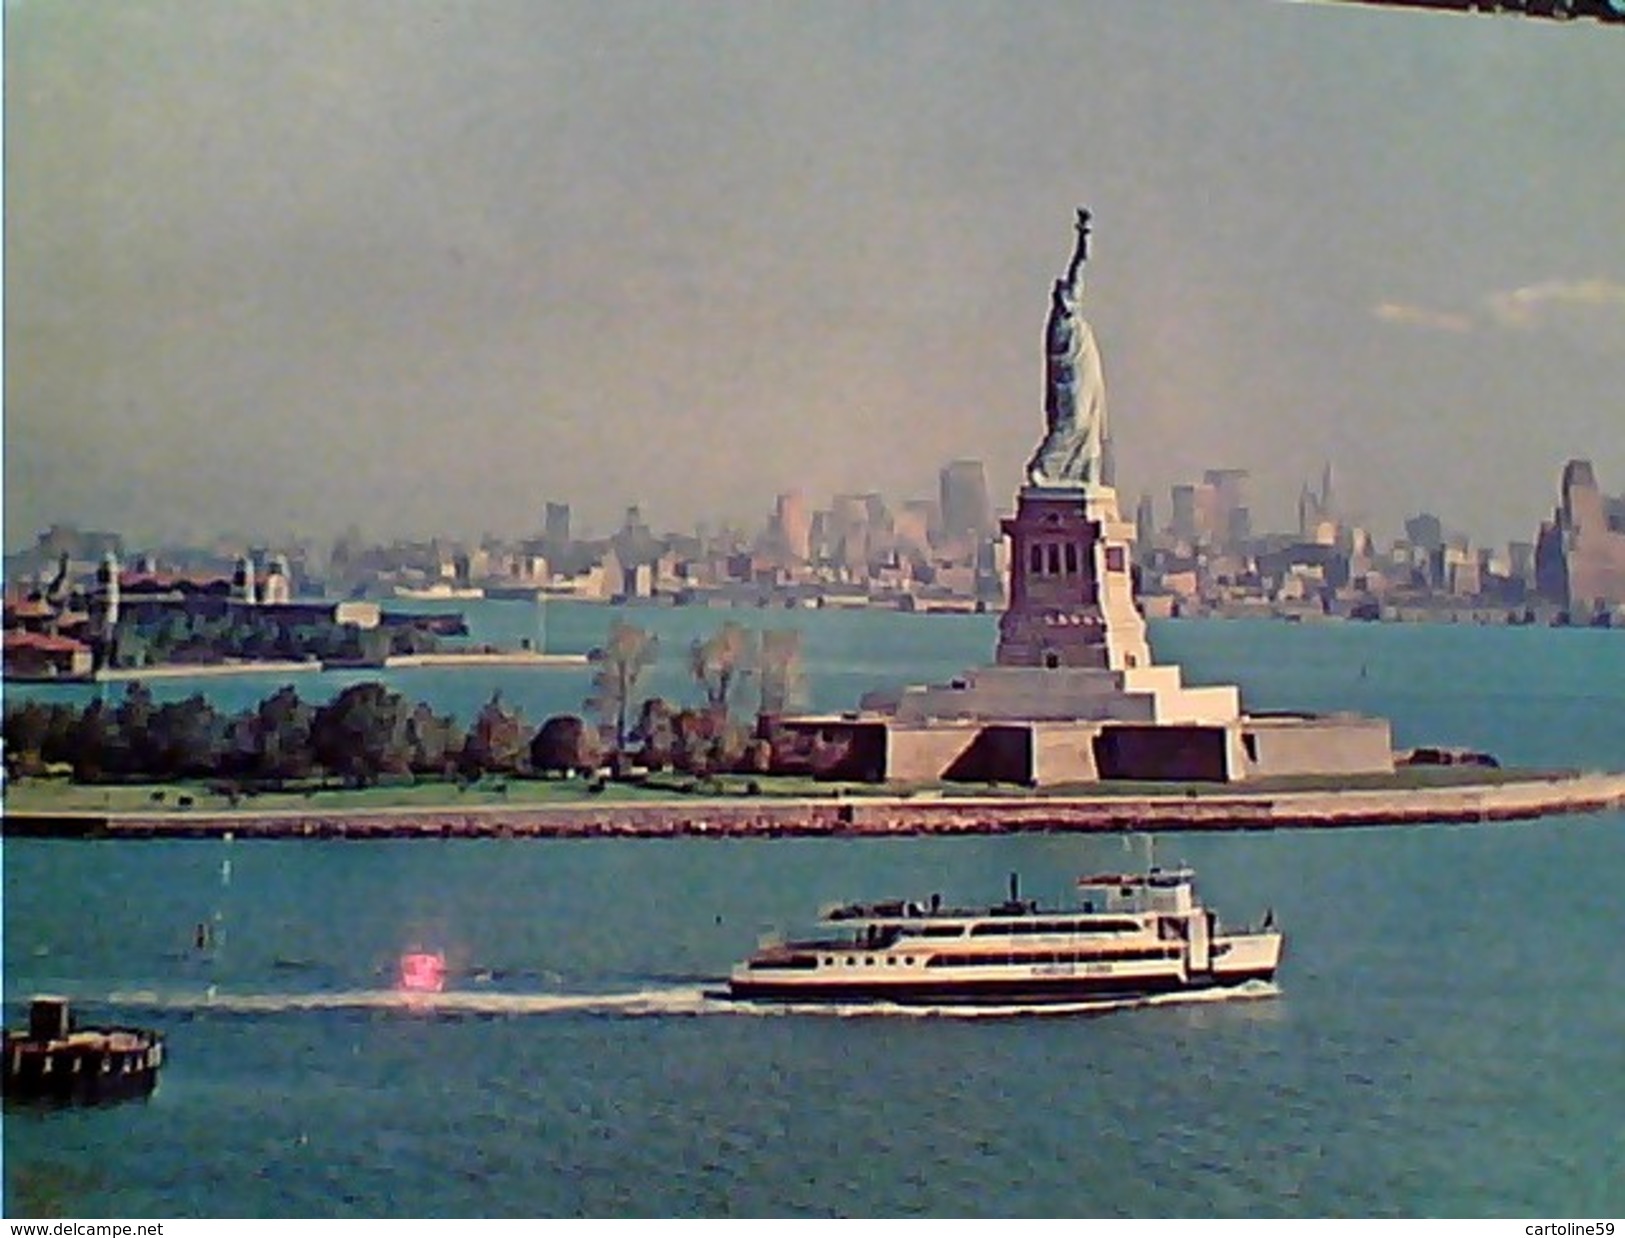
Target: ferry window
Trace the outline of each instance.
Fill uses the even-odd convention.
[[[886,961],[888,966],[895,966],[898,960],[894,957],[888,957]]]
[[[833,957],[826,956],[823,960],[823,964],[827,966],[834,966],[834,961]]]
[[[1142,931],[1142,926],[1138,921],[1130,919],[1098,919],[1092,922],[1079,923],[1074,927],[1074,931],[1080,933],[1129,933]]]
[[[851,967],[856,965],[856,959],[849,957],[845,961],[845,966]]]
[[[875,964],[875,960],[873,957],[869,957],[864,960],[864,965],[868,967],[873,967]]]

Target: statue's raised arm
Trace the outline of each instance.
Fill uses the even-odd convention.
[[[1076,233],[1076,246],[1066,276],[1067,283],[1076,291],[1078,286],[1078,276],[1083,264],[1087,261],[1091,214],[1087,208],[1079,207],[1076,213],[1075,227]]]

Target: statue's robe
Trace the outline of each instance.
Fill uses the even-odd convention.
[[[1106,430],[1105,388],[1099,351],[1090,325],[1077,312],[1073,295],[1058,296],[1047,328],[1046,435],[1026,468],[1030,483],[1041,487],[1088,488],[1103,485],[1103,447]]]

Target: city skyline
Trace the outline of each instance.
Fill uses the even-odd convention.
[[[122,529],[153,544],[229,527],[269,534],[360,526],[371,536],[532,532],[546,497],[570,496],[584,524],[607,529],[635,502],[674,528],[724,516],[754,527],[784,491],[932,496],[942,460],[983,458],[993,507],[1007,509],[1042,419],[1042,312],[1075,204],[1096,212],[1085,308],[1102,342],[1121,492],[1158,496],[1218,465],[1251,472],[1257,528],[1291,528],[1297,488],[1333,459],[1344,505],[1381,523],[1428,510],[1487,544],[1532,537],[1567,458],[1588,457],[1608,483],[1625,477],[1625,247],[1613,206],[1625,196],[1625,136],[1587,121],[1625,108],[1610,29],[1288,4],[1125,6],[834,6],[808,11],[490,3],[454,12],[383,7],[13,4],[7,14],[6,547],[57,521]]]
[[[261,529],[223,529],[199,540],[159,542],[118,526],[98,529],[70,520],[53,522],[26,545],[7,550],[8,557],[36,556],[52,538],[114,540],[135,556],[272,554],[295,547],[320,553],[340,544],[373,548],[438,545],[448,550],[489,547],[602,545],[633,534],[647,545],[676,541],[729,542],[809,562],[817,560],[814,542],[837,543],[853,522],[895,538],[895,548],[973,556],[976,546],[1002,541],[999,524],[1010,515],[1010,506],[987,502],[985,462],[961,457],[938,465],[939,495],[913,495],[851,490],[819,495],[797,486],[777,494],[769,510],[752,518],[677,524],[635,502],[602,524],[580,521],[573,494],[547,495],[535,519],[519,531],[485,530],[471,536],[435,529],[420,536],[357,526],[284,535]],[[1564,493],[1577,467],[1595,484],[1605,512],[1625,512],[1625,488],[1615,492],[1587,458],[1575,458],[1560,469],[1536,528],[1498,542],[1426,506],[1413,512],[1369,514],[1345,508],[1332,462],[1325,462],[1317,477],[1302,480],[1292,521],[1259,524],[1255,512],[1280,507],[1279,496],[1259,496],[1248,469],[1209,468],[1157,495],[1145,490],[1119,499],[1138,527],[1141,546],[1186,544],[1210,550],[1312,543],[1326,538],[1368,540],[1378,548],[1455,546],[1479,552],[1505,553],[1509,546],[1531,549],[1566,506]],[[965,523],[944,514],[966,500],[977,515]],[[1625,515],[1605,515],[1618,526]],[[942,500],[958,489],[961,499]]]

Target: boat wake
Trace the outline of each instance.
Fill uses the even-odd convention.
[[[117,1007],[202,1014],[214,1013],[252,1015],[333,1011],[390,1012],[452,1016],[505,1017],[569,1014],[595,1014],[632,1016],[705,1014],[715,1003],[702,986],[670,986],[612,993],[521,993],[482,991],[427,991],[392,989],[348,990],[299,993],[238,993],[219,990],[163,993],[147,990],[114,992],[105,1001]]]
[[[619,1017],[686,1017],[723,1015],[769,1017],[912,1018],[980,1019],[1099,1014],[1142,1008],[1269,998],[1281,993],[1274,983],[1254,981],[1236,987],[1130,998],[1063,1003],[902,1005],[882,1002],[826,1003],[764,1002],[732,999],[724,992],[701,985],[674,985],[604,993],[505,993],[473,991],[420,992],[389,989],[294,993],[235,993],[216,990],[159,992],[152,989],[109,993],[102,1001],[120,1009],[191,1014],[262,1015],[317,1012],[376,1012],[443,1017],[530,1017],[554,1015],[589,1015]]]

